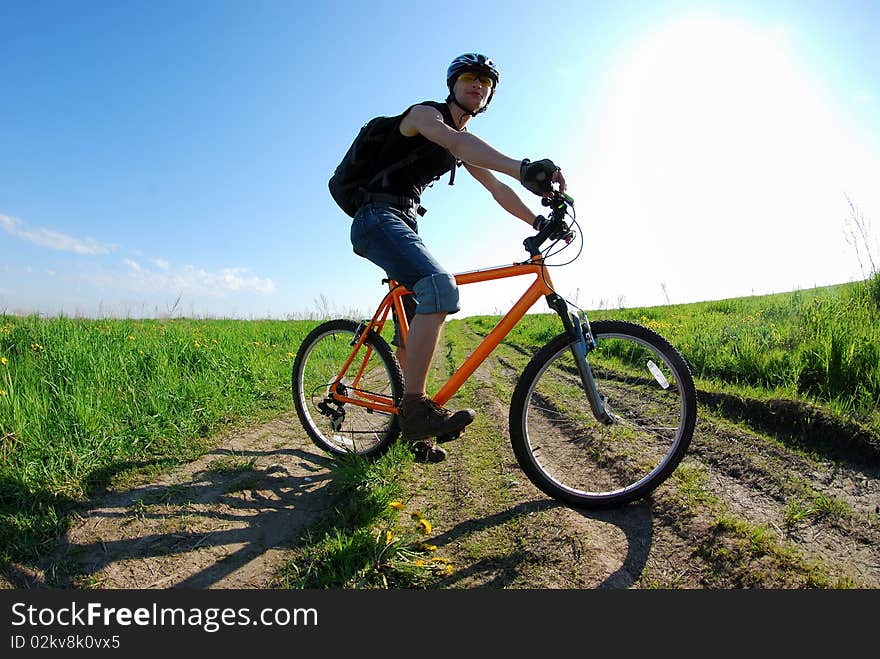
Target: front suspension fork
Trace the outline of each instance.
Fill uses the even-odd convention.
[[[548,305],[558,314],[570,338],[570,348],[594,416],[602,423],[609,425],[613,422],[613,418],[606,410],[597,389],[593,375],[587,359],[587,353],[596,346],[586,317],[583,318],[583,328],[581,322],[573,312],[569,312],[567,304],[563,298],[556,294],[547,295]]]

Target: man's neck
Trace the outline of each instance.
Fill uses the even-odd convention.
[[[449,108],[456,125],[461,131],[472,117],[470,114],[469,114],[454,101],[451,101],[447,104]]]

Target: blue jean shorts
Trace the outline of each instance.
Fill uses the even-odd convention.
[[[357,210],[351,228],[351,240],[353,251],[383,269],[388,277],[399,282],[412,291],[416,301],[414,313],[425,314],[442,312],[451,314],[460,310],[458,288],[453,277],[432,256],[418,234],[418,226],[415,214],[385,203],[370,203]],[[394,343],[399,346],[399,338],[396,330]],[[405,304],[409,317],[412,304]]]

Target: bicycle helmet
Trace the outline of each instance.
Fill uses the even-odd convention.
[[[486,104],[476,112],[471,112],[463,108],[461,108],[473,116],[486,110],[500,81],[500,74],[493,61],[485,55],[477,53],[466,53],[457,57],[452,61],[447,70],[447,84],[449,91],[447,102],[453,102],[460,107],[462,107],[456,100],[453,93],[453,88],[460,74],[467,72],[471,72],[488,75],[493,82]]]

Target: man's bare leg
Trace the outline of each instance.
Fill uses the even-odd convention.
[[[405,395],[425,395],[427,374],[438,343],[443,324],[447,314],[441,312],[430,314],[415,314],[410,326],[401,364],[404,373],[405,383]],[[401,350],[397,350],[399,360]]]

